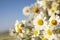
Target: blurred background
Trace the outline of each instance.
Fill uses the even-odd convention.
[[[8,37],[8,30],[9,32],[10,28],[14,28],[15,26],[15,21],[18,20],[20,21],[21,20],[27,19],[27,16],[24,16],[22,11],[25,6],[28,6],[34,3],[35,2],[37,1],[35,0],[0,0],[0,37],[1,40],[9,40],[7,39],[1,39],[2,38],[6,37],[7,35]],[[10,40],[11,40],[11,39],[10,38]]]
[[[28,6],[34,3],[35,2],[37,1],[35,0],[0,0],[0,32],[1,32],[11,29],[9,28],[14,28],[15,21],[17,20],[21,21],[19,20],[25,19],[28,17],[24,16],[22,11],[25,6]]]

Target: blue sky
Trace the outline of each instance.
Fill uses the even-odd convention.
[[[8,30],[11,28],[14,28],[15,21],[18,19],[19,21],[23,19],[24,19],[28,18],[22,14],[24,13],[22,11],[25,6],[28,6],[34,3],[35,2],[37,1],[35,0],[0,0],[0,32]]]

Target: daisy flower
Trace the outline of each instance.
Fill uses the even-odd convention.
[[[18,21],[18,19],[15,24],[15,30],[18,34],[18,36],[19,34],[22,38],[23,36],[24,29],[23,31],[22,29]]]
[[[15,24],[15,29],[17,33],[22,33],[22,28],[21,28],[19,23],[18,20],[17,20]]]
[[[37,4],[40,8],[41,7],[45,4],[43,4],[44,2],[40,0],[37,0]]]
[[[55,13],[58,14],[59,14],[59,10],[56,10]]]
[[[47,8],[46,3],[45,1],[37,0],[37,4],[41,6],[38,7],[43,7],[41,8],[46,9]],[[44,3],[44,4],[43,5],[43,3]]]
[[[58,38],[56,37],[52,38],[48,37],[43,37],[42,40],[58,40]]]
[[[37,2],[33,4],[31,8],[30,6],[31,12],[32,13],[35,15],[40,13],[40,7],[38,3]]]
[[[48,26],[48,28],[44,30],[43,36],[44,36],[42,39],[50,40],[57,39],[56,35],[53,33],[52,28],[51,30]]]
[[[29,19],[27,20],[26,21],[25,26],[31,26],[32,27],[33,26],[32,22],[33,21]]]
[[[56,9],[58,7],[58,3],[54,2],[52,4],[52,8]]]
[[[29,15],[30,13],[30,9],[27,5],[27,7],[24,7],[23,10],[24,15]]]
[[[52,26],[52,28],[58,26],[59,24],[59,16],[55,15],[52,15],[49,20],[49,24],[51,28]]]
[[[43,36],[42,40],[48,40],[48,38],[44,37]]]
[[[32,37],[40,36],[39,35],[39,30],[38,29],[34,29],[33,32],[33,36]]]
[[[41,30],[46,27],[43,27],[48,23],[44,20],[46,19],[43,15],[39,14],[38,16],[34,18],[33,23],[35,27],[36,28],[40,30]]]
[[[49,9],[48,8],[48,12],[49,16],[50,16],[56,13],[57,14],[59,14],[59,10],[57,10],[53,8]]]

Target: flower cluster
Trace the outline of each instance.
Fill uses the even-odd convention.
[[[20,40],[59,40],[60,36],[60,0],[37,0],[37,2],[34,2],[36,3],[29,5],[31,6],[24,7],[23,10],[24,15],[30,17],[26,20],[23,20],[20,22],[17,20],[15,24],[15,28],[13,32],[14,33],[15,33],[17,37],[19,37]]]

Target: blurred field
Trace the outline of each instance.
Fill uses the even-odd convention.
[[[14,37],[11,37],[9,34],[9,32],[2,32],[4,33],[0,33],[0,40],[18,40]]]
[[[10,36],[8,31],[6,32],[0,33],[0,40],[19,40],[15,37]],[[58,40],[60,40],[59,38]]]

